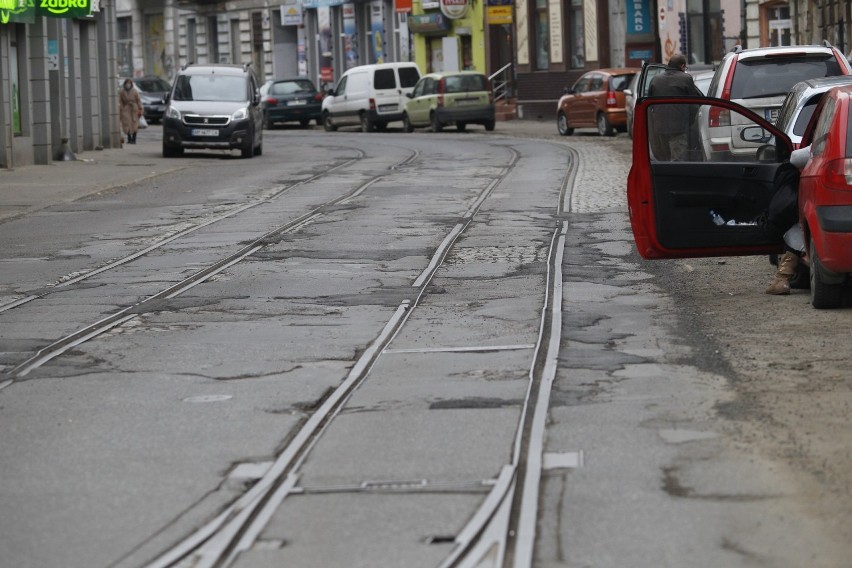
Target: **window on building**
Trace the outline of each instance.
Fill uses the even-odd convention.
[[[571,68],[585,68],[585,45],[584,22],[582,0],[570,0],[567,12],[570,61]]]
[[[131,77],[133,74],[133,51],[132,28],[132,21],[131,17],[120,17],[116,19],[117,31],[117,60],[120,77]]]
[[[219,63],[220,61],[219,39],[218,28],[218,21],[216,16],[209,16],[207,22],[207,63]]]
[[[186,20],[186,53],[187,63],[193,63],[197,62],[197,57],[196,44],[197,40],[196,21],[193,17]]]
[[[534,16],[535,34],[534,38],[535,46],[535,69],[540,70],[545,70],[549,68],[549,45],[550,41],[549,36],[549,13],[548,0],[535,0],[535,12]]]
[[[791,28],[792,22],[790,16],[790,9],[788,5],[769,7],[768,14],[769,46],[787,46],[791,45]]]
[[[232,19],[230,22],[230,44],[231,64],[242,64],[241,47],[240,19]]]

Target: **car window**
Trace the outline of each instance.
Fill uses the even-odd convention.
[[[279,95],[289,95],[299,93],[310,93],[315,90],[313,84],[308,80],[295,80],[291,81],[281,81],[273,83],[269,91],[270,94]]]
[[[811,148],[811,152],[813,156],[821,155],[825,148],[828,137],[830,133],[830,128],[835,108],[835,99],[828,99],[825,104],[814,128],[813,141]]]
[[[719,134],[708,131],[706,118],[712,106],[693,103],[667,103],[660,105],[652,105],[648,107],[646,120],[650,155],[653,162],[671,162],[680,161],[726,163],[761,161],[775,157],[776,138],[772,134],[747,116],[724,108],[724,112],[730,113],[730,124],[736,124],[731,129],[731,136],[737,136],[738,146],[735,153],[727,145],[723,148],[714,142],[713,136]]]
[[[632,80],[634,76],[633,74],[627,74],[623,75],[618,75],[610,77],[610,82],[609,86],[610,90],[617,91],[624,91],[630,85]]]
[[[374,89],[392,89],[396,88],[396,81],[393,69],[376,69],[374,75]]]
[[[705,95],[707,95],[711,79],[712,79],[712,75],[708,75],[708,76],[697,79],[694,81],[697,88]]]
[[[744,99],[777,96],[785,96],[797,82],[810,79],[840,75],[842,71],[833,54],[815,54],[802,57],[798,56],[793,58],[742,59],[737,63],[731,87],[731,99]]]
[[[423,91],[423,95],[433,95],[436,91],[436,87],[437,83],[433,77],[430,77],[425,80]]]
[[[485,84],[485,77],[481,75],[453,75],[445,77],[445,93],[456,93],[476,91],[483,91],[487,90]]]
[[[823,94],[817,95],[808,100],[802,108],[792,128],[792,133],[798,136],[803,136],[806,129],[824,93]]]
[[[173,100],[194,101],[225,101],[242,102],[248,100],[247,83],[245,77],[237,76],[211,75],[179,75],[176,80],[175,90]]]
[[[584,76],[579,79],[575,84],[573,88],[574,92],[580,94],[578,93],[583,93],[589,90],[590,78],[589,76]]]
[[[169,83],[162,79],[158,78],[154,78],[152,79],[135,79],[134,81],[139,90],[146,92],[162,92],[169,91],[171,87]]]
[[[589,85],[588,87],[588,91],[597,91],[602,90],[604,82],[604,77],[601,75],[593,75],[590,79]]]
[[[425,83],[425,79],[421,80],[416,84],[414,89],[412,93],[412,97],[418,97],[423,95],[423,92]]]
[[[346,93],[346,86],[348,77],[344,75],[339,81],[335,90],[336,97],[342,95]]]
[[[420,77],[419,72],[416,68],[412,67],[402,67],[397,71],[399,71],[400,85],[403,88],[409,88],[415,85]]]

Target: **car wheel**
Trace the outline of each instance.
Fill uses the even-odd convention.
[[[437,113],[433,112],[430,117],[431,126],[433,131],[437,133],[443,131],[443,126],[439,119],[438,120]]]
[[[467,124],[465,122],[461,122],[461,121],[456,123],[456,127],[459,132],[464,132],[466,129]]]
[[[366,112],[362,112],[360,116],[361,131],[365,133],[374,132],[375,126],[368,116]]]
[[[560,111],[557,117],[557,126],[559,134],[563,136],[567,136],[573,134],[574,130],[568,124],[567,118],[564,113]]]
[[[615,130],[609,122],[604,113],[599,113],[596,120],[597,128],[598,131],[601,136],[615,136]]]
[[[329,132],[333,132],[337,130],[337,126],[333,122],[331,117],[329,113],[325,112],[322,117],[322,123],[325,131]]]
[[[299,122],[300,126],[303,128],[305,128],[309,126],[310,124],[310,119],[301,119]]]
[[[495,120],[488,120],[483,124],[486,131],[493,131],[495,127]]]
[[[259,156],[263,154],[263,147],[262,140],[261,142],[258,146],[254,148],[254,154],[255,156]]]
[[[244,145],[240,150],[242,158],[251,158],[254,154],[254,135],[250,132]]]
[[[406,133],[410,133],[414,132],[415,129],[411,123],[408,115],[406,113],[404,114],[403,115],[403,128]]]
[[[183,154],[183,147],[168,144],[163,140],[162,149],[162,153],[163,157],[175,157]]]
[[[263,127],[268,130],[272,130],[274,128],[274,124],[272,120],[268,119],[264,119]]]
[[[841,283],[828,283],[826,276],[827,269],[823,267],[817,253],[813,240],[811,238],[809,247],[810,269],[810,292],[811,302],[814,308],[821,309],[833,309],[841,306],[843,289]]]
[[[383,132],[387,130],[387,123],[383,122],[378,122],[374,123],[374,129],[378,131]]]

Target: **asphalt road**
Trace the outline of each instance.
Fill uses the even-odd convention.
[[[847,566],[850,553],[849,341],[849,309],[828,313],[810,309],[800,292],[784,299],[761,294],[771,269],[763,258],[644,263],[633,250],[623,194],[631,150],[628,137],[602,138],[589,131],[560,139],[553,125],[530,121],[459,133],[329,133],[286,128],[265,132],[264,155],[248,160],[213,152],[162,160],[154,126],[119,153],[80,156],[91,160],[0,174],[0,220],[0,430],[0,504],[16,514],[0,516],[0,557],[15,567],[213,565],[220,557],[232,566],[438,566],[458,553],[484,565],[552,566]]]

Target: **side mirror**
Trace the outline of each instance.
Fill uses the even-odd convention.
[[[410,93],[406,93],[405,96],[410,99],[413,99],[414,97],[413,93],[409,92]]]
[[[623,92],[625,96],[632,96],[633,94],[632,90],[628,88],[629,89],[624,89]]]
[[[740,139],[746,142],[759,143],[765,144],[768,143],[772,140],[772,134],[765,130],[760,126],[749,126],[742,129],[740,133]]]
[[[792,152],[789,160],[791,165],[792,165],[801,171],[805,167],[808,162],[810,158],[810,154],[811,146],[806,146],[808,147],[797,149]]]
[[[332,88],[331,88],[326,91],[326,96],[336,96],[336,93],[334,89]]]

